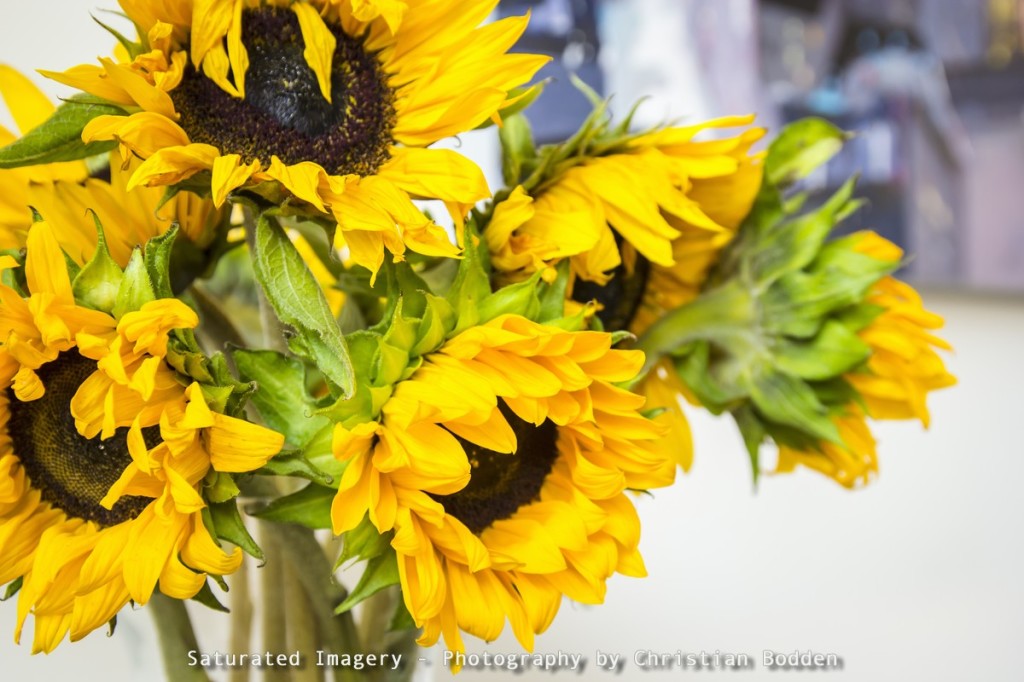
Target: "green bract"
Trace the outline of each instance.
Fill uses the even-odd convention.
[[[872,350],[856,335],[879,311],[863,301],[873,285],[900,265],[856,252],[857,235],[827,241],[834,228],[861,205],[853,198],[854,180],[849,181],[817,208],[804,210],[806,195],[787,196],[784,190],[828,160],[840,149],[845,134],[824,121],[810,118],[787,127],[770,147],[765,165],[765,178],[754,207],[733,241],[722,254],[701,295],[694,301],[668,314],[641,337],[637,346],[648,353],[648,368],[664,355],[669,355],[679,375],[704,406],[716,413],[732,412],[743,434],[757,474],[759,448],[766,438],[804,450],[822,442],[842,442],[831,418],[858,397],[842,376],[866,362]]]

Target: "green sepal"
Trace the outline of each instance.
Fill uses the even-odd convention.
[[[570,273],[570,259],[563,259],[556,267],[556,279],[550,284],[545,282],[539,284],[539,299],[540,305],[537,322],[544,323],[564,317]]]
[[[113,36],[126,51],[131,59],[133,60],[146,51],[142,43],[136,41],[132,41],[112,27],[99,20],[96,16],[90,15],[93,21]],[[110,12],[113,14],[120,14],[115,12]]]
[[[540,315],[541,303],[538,297],[538,291],[541,273],[537,272],[527,280],[504,287],[489,296],[485,297],[479,304],[477,324],[483,324],[505,314],[517,314],[534,320]]]
[[[732,368],[711,367],[710,358],[711,350],[708,341],[700,341],[692,344],[689,348],[690,352],[675,361],[675,368],[683,382],[693,390],[699,398],[702,405],[715,415],[720,414],[745,398],[747,394],[746,387],[739,382],[724,380],[722,375]]]
[[[205,385],[217,383],[209,369],[210,361],[202,352],[189,348],[187,344],[183,344],[177,337],[173,337],[168,345],[167,352],[164,358],[165,362],[181,374],[191,378]],[[226,409],[229,402],[225,399],[221,410],[234,415],[234,411]],[[213,396],[216,400],[218,396]]]
[[[524,166],[534,163],[537,153],[529,123],[525,116],[517,114],[505,119],[503,127],[499,131],[499,136],[502,152],[502,165],[503,179],[506,186],[515,187],[521,180]]]
[[[784,127],[770,147],[765,162],[765,179],[768,184],[778,186],[786,186],[806,176],[832,158],[841,148],[850,135],[824,119],[811,117],[799,120]]]
[[[312,467],[330,477],[330,482],[319,481],[315,482],[337,489],[340,483],[341,477],[348,463],[340,461],[333,456],[333,436],[334,426],[331,424],[321,429],[306,443],[301,452],[304,459],[309,462]]]
[[[411,350],[411,356],[422,356],[440,347],[455,324],[455,311],[445,299],[429,294],[426,297],[426,307],[417,332],[416,343]]]
[[[755,414],[749,406],[743,406],[731,412],[739,429],[751,463],[753,481],[756,487],[761,472],[759,455],[761,446],[767,437],[767,433],[763,423]]]
[[[93,119],[102,115],[126,115],[125,109],[109,103],[99,103],[85,99],[80,96],[72,96],[59,106],[47,120],[18,139],[0,149],[0,170],[35,165],[78,160],[108,152],[116,147],[116,142],[98,142],[86,144],[81,139],[83,129]]]
[[[750,397],[757,410],[769,420],[801,429],[818,438],[837,443],[841,442],[836,426],[829,418],[829,410],[823,405],[809,385],[797,378],[779,371],[769,371],[753,378],[749,385]]]
[[[871,347],[840,322],[833,320],[827,320],[816,335],[808,340],[795,340],[783,338],[774,349],[774,358],[776,366],[784,372],[809,381],[826,380],[852,370],[870,357]]]
[[[140,310],[146,303],[156,300],[156,296],[144,262],[142,251],[136,247],[124,271],[124,276],[120,283],[113,309],[113,314],[115,318],[119,319],[129,312]]]
[[[6,255],[11,257],[18,263],[19,267],[15,267],[4,269],[0,275],[0,283],[9,287],[18,293],[20,297],[27,298],[28,294],[28,290],[24,265],[26,252],[22,249],[15,249],[12,248],[0,250],[0,256]]]
[[[174,294],[171,282],[171,255],[180,228],[175,224],[163,234],[149,240],[144,247],[144,261],[157,298],[172,298]]]
[[[197,594],[190,599],[215,611],[223,613],[230,613],[230,609],[223,605],[212,590],[207,580]]]
[[[210,520],[216,537],[230,542],[241,548],[245,552],[260,561],[265,563],[265,554],[253,538],[245,526],[240,514],[235,500],[222,503],[213,503],[208,506]]]
[[[314,529],[328,529],[332,528],[331,513],[331,506],[337,490],[312,483],[296,492],[274,500],[264,508],[256,511],[248,511],[251,515],[266,521],[295,524]]]
[[[333,386],[344,396],[351,396],[354,389],[353,369],[345,340],[318,283],[291,241],[274,218],[263,212],[257,220],[255,239],[256,248],[252,256],[256,277],[280,320],[294,329],[300,346]]]
[[[517,100],[506,105],[497,112],[502,121],[503,126],[508,124],[508,120],[524,111],[535,102],[538,97],[542,94],[544,89],[553,79],[547,78],[528,86],[521,86],[513,89],[508,92],[507,100]],[[474,129],[479,130],[486,129],[494,125],[494,121],[488,118]]]
[[[408,609],[405,605],[404,600],[398,600],[395,609],[394,613],[390,621],[388,628],[390,632],[395,632],[415,629],[417,626]]]
[[[473,219],[466,224],[465,234],[466,246],[455,279],[444,298],[456,312],[457,324],[451,333],[455,334],[477,324],[479,317],[478,305],[491,293],[489,275],[485,265],[487,256],[482,253],[486,248],[486,243],[480,239]]]
[[[329,486],[336,482],[334,477],[313,464],[302,453],[296,452],[278,454],[272,458],[260,469],[255,473],[273,475],[299,477],[324,486]]]
[[[335,614],[341,614],[347,612],[360,603],[385,588],[400,583],[397,561],[397,556],[394,550],[389,547],[387,551],[369,560],[361,577],[356,586],[348,596],[335,610]]]
[[[4,595],[0,598],[0,602],[9,600],[19,592],[23,584],[24,580],[24,576],[20,576],[8,584],[5,589]]]
[[[117,625],[117,614],[111,617],[107,624],[107,630],[106,637],[113,637],[116,631]]]
[[[92,258],[79,271],[72,282],[72,289],[76,301],[91,308],[110,314],[114,310],[124,273],[110,255],[102,225],[96,213],[92,212],[97,234],[97,246]]]
[[[284,435],[287,444],[293,447],[301,447],[318,431],[329,422],[326,418],[314,415],[316,403],[306,390],[306,370],[302,362],[274,351],[234,349],[231,354],[240,377],[243,381],[256,382],[257,388],[250,399],[268,427]]]
[[[225,472],[220,472],[210,469],[204,480],[203,495],[208,501],[214,503],[224,503],[237,497],[240,493],[239,489],[231,475]]]
[[[343,547],[334,565],[334,570],[337,570],[350,560],[369,560],[380,556],[390,548],[390,543],[393,536],[392,532],[381,534],[369,519],[368,515],[364,515],[359,524],[343,534]]]
[[[749,273],[752,281],[763,286],[769,285],[784,274],[802,269],[815,259],[835,225],[840,221],[839,214],[845,212],[856,183],[856,179],[850,179],[818,210],[795,218],[788,222],[760,229],[756,244],[749,248]]]

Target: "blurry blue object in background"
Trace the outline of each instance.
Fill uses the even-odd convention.
[[[555,59],[538,74],[538,78],[552,78],[543,95],[526,113],[538,143],[543,144],[564,140],[571,136],[591,110],[590,103],[570,82],[569,74],[574,73],[599,93],[604,93],[604,78],[597,61],[599,46],[595,14],[595,0],[502,0],[498,9],[500,16],[515,16],[531,11],[531,20],[528,29],[513,51],[552,55]]]

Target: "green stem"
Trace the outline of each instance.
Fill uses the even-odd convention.
[[[318,625],[309,617],[312,610],[312,604],[302,585],[298,570],[292,562],[285,562],[285,591],[288,626],[289,649],[300,652],[302,663],[299,667],[290,669],[294,682],[323,682],[323,668],[316,665],[317,652],[320,648],[320,638]]]
[[[263,614],[262,619],[263,648],[273,654],[286,653],[287,643],[287,623],[285,606],[284,577],[285,565],[276,541],[277,535],[271,528],[272,524],[268,523],[261,526],[261,544],[264,551],[269,558],[261,570],[261,585]],[[287,668],[279,667],[269,667],[264,670],[264,679],[268,682],[288,682],[290,675]]]
[[[230,651],[236,653],[251,651],[251,643],[253,608],[250,592],[249,567],[249,559],[245,558],[232,578],[230,597],[231,608],[230,621]],[[229,673],[229,682],[248,682],[250,675],[250,670],[248,666],[240,666],[231,669]]]
[[[641,376],[651,369],[662,356],[673,351],[690,342],[730,336],[750,331],[756,320],[754,296],[735,279],[718,288],[701,294],[697,299],[668,313],[652,326],[638,339],[635,348],[645,352],[646,360]]]
[[[312,613],[327,651],[338,654],[355,654],[361,652],[360,640],[351,611],[335,616],[334,609],[343,602],[347,595],[345,591],[333,578],[333,568],[311,530],[300,526],[268,523],[266,527],[273,530],[278,549],[295,570],[297,576],[308,597]],[[358,682],[361,678],[357,672],[349,668],[340,667],[333,670],[336,682]]]
[[[189,617],[184,602],[166,596],[158,592],[153,595],[148,607],[157,629],[166,678],[175,682],[209,682],[209,678],[202,666],[189,666],[189,652],[199,652],[199,646]]]
[[[206,292],[206,288],[196,282],[188,291],[199,308],[203,321],[201,329],[208,337],[214,350],[222,350],[228,343],[237,347],[246,346],[244,339],[220,304]]]

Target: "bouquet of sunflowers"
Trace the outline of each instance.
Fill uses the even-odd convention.
[[[531,81],[548,58],[510,51],[528,24],[525,16],[486,23],[498,0],[119,0],[134,36],[107,26],[117,43],[112,57],[44,75],[79,91],[55,107],[18,72],[0,68],[0,88],[21,134],[3,133],[0,163],[0,582],[17,602],[16,640],[30,622],[32,652],[46,652],[109,625],[129,603],[153,611],[169,680],[207,679],[186,655],[199,649],[183,601],[227,611],[236,651],[251,651],[252,593],[259,587],[263,650],[350,654],[367,650],[409,653],[438,643],[462,652],[464,633],[493,641],[507,622],[526,651],[554,619],[564,598],[600,604],[611,575],[645,576],[633,495],[670,485],[693,461],[683,404],[732,416],[745,441],[756,481],[766,446],[777,451],[776,472],[807,466],[850,488],[868,482],[877,468],[869,419],[927,419],[926,394],[954,382],[936,351],[948,346],[930,332],[943,324],[894,273],[904,256],[898,247],[870,231],[833,237],[834,228],[859,207],[852,180],[824,200],[800,192],[800,180],[839,151],[847,135],[823,120],[797,121],[767,143],[749,115],[638,131],[580,83],[594,110],[570,140],[537,149],[523,112],[544,90]],[[504,187],[492,191],[476,163],[436,142],[490,125],[502,141]],[[373,671],[374,679],[408,679],[412,667]],[[360,679],[356,670],[335,668],[336,679]],[[444,208],[432,216],[421,199]]]

